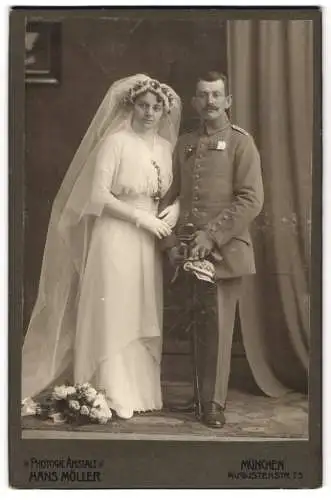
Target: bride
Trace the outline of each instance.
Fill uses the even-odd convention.
[[[172,183],[172,150],[177,140],[181,109],[180,99],[170,87],[146,76],[138,74],[121,80],[112,85],[97,112],[72,162],[54,202],[48,230],[37,299],[23,347],[22,364],[22,401],[30,400],[71,368],[75,383],[91,382],[97,388],[105,390],[109,406],[120,418],[130,418],[134,411],[159,410],[162,406],[160,371],[162,343],[162,265],[157,240],[169,235],[177,220],[179,207],[177,202],[158,215],[158,203]]]

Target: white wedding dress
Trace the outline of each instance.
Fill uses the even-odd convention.
[[[96,388],[105,390],[110,407],[125,419],[131,417],[134,411],[154,410],[162,407],[160,368],[162,344],[162,263],[156,240],[153,235],[129,222],[113,217],[104,211],[95,221],[79,296],[74,352],[74,378],[76,383],[91,382]],[[129,128],[111,136],[105,142],[98,157],[90,203],[91,213],[95,213],[95,204],[105,205],[111,194],[135,207],[156,214],[158,207],[152,196],[158,189],[158,176],[152,161],[159,165],[163,195],[172,183],[171,145],[159,136],[155,138],[153,150]],[[85,214],[89,215],[89,203]]]

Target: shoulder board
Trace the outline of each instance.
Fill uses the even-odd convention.
[[[233,129],[245,135],[249,135],[249,133],[244,129],[234,124],[231,124],[232,129]]]

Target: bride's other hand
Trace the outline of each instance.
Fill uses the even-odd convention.
[[[136,222],[137,226],[142,228],[150,232],[156,236],[160,239],[170,235],[172,231],[171,227],[166,222],[151,214],[142,210],[135,210],[136,218]]]
[[[180,203],[178,199],[171,205],[170,205],[163,210],[162,210],[158,216],[161,219],[168,224],[171,228],[175,227],[176,224],[178,220],[180,211]]]

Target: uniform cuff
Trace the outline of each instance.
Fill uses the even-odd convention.
[[[206,231],[210,238],[220,246],[223,244],[225,234],[232,230],[234,225],[233,216],[230,210],[225,210],[219,218],[207,224]]]

